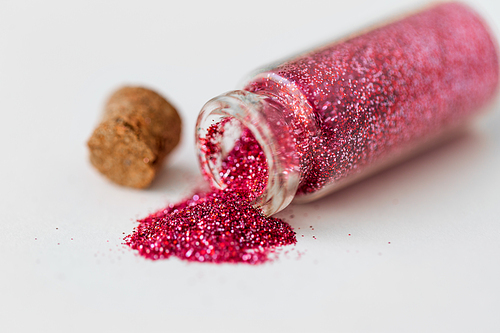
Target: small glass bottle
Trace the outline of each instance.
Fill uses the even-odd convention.
[[[196,132],[197,146],[202,169],[216,187],[223,188],[220,172],[222,160],[233,147],[243,128],[248,128],[259,143],[267,159],[269,174],[266,190],[252,203],[266,215],[271,215],[285,208],[291,201],[304,202],[313,200],[356,181],[411,155],[444,138],[465,124],[495,97],[498,86],[499,76],[499,63],[496,45],[488,28],[478,15],[466,5],[451,2],[437,5],[397,21],[345,40],[333,43],[291,59],[252,78],[242,90],[228,92],[207,102],[199,115]],[[213,124],[220,124],[220,135],[213,144],[219,145],[218,152],[209,156],[201,143]]]

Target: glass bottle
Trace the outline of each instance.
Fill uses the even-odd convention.
[[[441,140],[462,127],[494,98],[498,87],[499,65],[496,45],[488,28],[479,16],[466,5],[452,2],[438,5],[351,38],[336,42],[291,59],[252,78],[242,90],[231,91],[206,102],[197,120],[196,139],[202,169],[215,187],[222,188],[220,169],[222,160],[232,148],[243,128],[248,128],[253,134],[263,150],[267,160],[269,176],[265,191],[252,203],[266,215],[271,215],[285,208],[292,202],[308,202],[343,187],[409,156]],[[216,153],[208,156],[201,144],[211,126],[219,126],[220,134],[214,144],[220,146]]]

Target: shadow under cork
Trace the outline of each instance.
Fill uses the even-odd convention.
[[[208,187],[199,170],[195,164],[195,166],[184,163],[184,164],[179,163],[169,164],[167,161],[155,178],[147,190],[147,191],[163,193],[171,191],[177,193],[179,192],[186,193],[195,189],[202,188],[206,185]]]

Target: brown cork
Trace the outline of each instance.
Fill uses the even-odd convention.
[[[102,121],[94,131],[88,142],[88,146],[90,150],[90,161],[98,170],[115,183],[126,186],[137,188],[145,188],[151,183],[166,156],[173,150],[180,140],[181,126],[181,120],[177,112],[172,105],[156,92],[140,87],[122,87],[111,96],[106,104]]]

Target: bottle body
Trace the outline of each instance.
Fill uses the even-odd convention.
[[[259,133],[256,137],[271,163],[287,166],[269,172],[269,182],[276,178],[274,172],[291,175],[285,186],[297,201],[307,201],[319,197],[389,165],[438,140],[464,124],[494,98],[497,90],[499,70],[497,50],[489,32],[477,14],[463,4],[445,3],[350,39],[332,44],[290,60],[253,78],[243,90],[247,96],[256,96],[262,100],[258,109],[266,115],[259,121],[266,122],[267,134]],[[256,203],[267,216],[282,209],[289,203],[290,198],[272,208],[265,208],[269,198]],[[248,128],[248,121],[241,117],[239,123]],[[287,138],[275,138],[283,133],[287,132]],[[212,112],[205,108],[205,114]],[[198,131],[198,138],[204,135]]]

